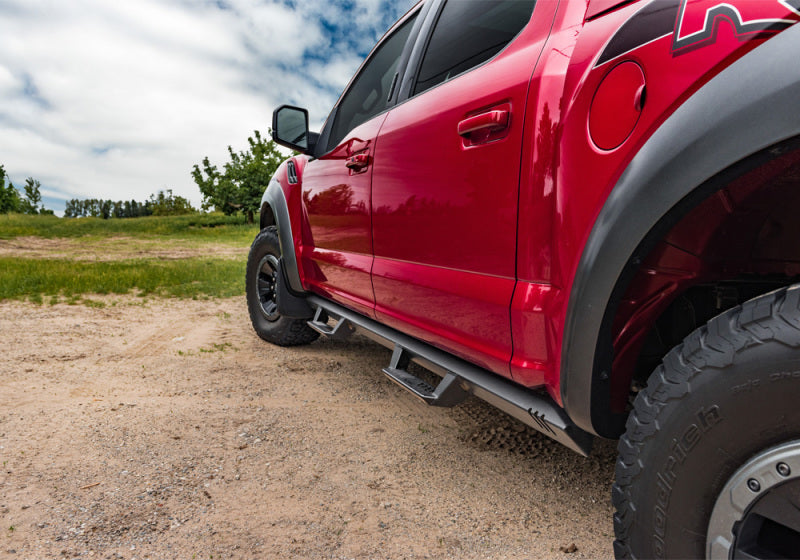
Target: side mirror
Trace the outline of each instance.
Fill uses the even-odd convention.
[[[313,146],[316,135],[310,134],[308,127],[308,110],[292,106],[284,105],[274,111],[273,116],[272,136],[274,141],[279,144],[302,153],[308,153],[314,150]]]

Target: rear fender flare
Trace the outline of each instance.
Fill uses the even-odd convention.
[[[617,437],[623,428],[624,416],[612,416],[608,407],[608,387],[611,359],[610,329],[618,301],[639,261],[665,232],[695,204],[736,177],[779,154],[780,144],[800,136],[800,79],[797,74],[797,54],[800,50],[800,28],[800,24],[783,32],[741,58],[702,87],[667,119],[636,154],[612,190],[591,230],[578,265],[569,299],[561,356],[561,392],[565,409],[575,423],[587,431],[606,437]]]

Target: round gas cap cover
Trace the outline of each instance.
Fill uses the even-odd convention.
[[[626,61],[613,68],[605,77],[597,89],[591,106],[589,118],[589,129],[592,140],[597,147],[603,150],[613,150],[623,144],[633,131],[642,111],[645,97],[645,77],[642,69],[636,62]]]

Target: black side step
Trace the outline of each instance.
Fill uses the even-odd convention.
[[[429,405],[443,407],[452,407],[464,401],[469,394],[467,389],[461,386],[459,376],[449,371],[435,388],[423,380],[408,372],[407,369],[414,356],[400,345],[395,345],[390,365],[382,370],[390,379],[413,394]]]
[[[593,436],[576,426],[561,408],[546,394],[528,389],[507,379],[454,356],[360,314],[317,296],[311,295],[306,299],[310,305],[316,308],[315,318],[307,324],[326,336],[343,338],[357,331],[385,346],[394,349],[390,365],[383,370],[389,378],[425,402],[435,406],[453,406],[462,401],[468,393],[476,396],[584,456],[588,456],[592,446]],[[407,366],[412,361],[444,378],[435,388],[407,371]],[[332,326],[322,320],[326,317],[336,323]]]
[[[329,320],[329,316],[322,307],[317,307],[312,320],[308,321],[308,325],[314,330],[327,337],[333,339],[344,339],[354,332],[354,328],[348,324],[346,319],[339,317],[333,317],[335,322],[333,326],[329,325],[326,319]]]

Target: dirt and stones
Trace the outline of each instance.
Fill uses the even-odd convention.
[[[210,242],[194,242],[187,240],[183,241],[172,238],[167,242],[156,238],[152,239],[126,236],[114,236],[88,240],[84,237],[68,238],[45,238],[29,236],[9,239],[0,239],[0,257],[12,257],[32,259],[62,259],[83,261],[102,262],[142,258],[166,260],[175,260],[195,257],[232,259],[246,257],[248,247],[239,247]]]
[[[359,337],[346,341],[320,341],[304,348],[286,350],[267,345],[251,332],[242,298],[206,301],[101,298],[105,308],[0,302],[0,558],[334,558],[611,558],[612,527],[609,488],[613,475],[613,446],[602,441],[591,458],[584,459],[476,400],[450,410],[427,408],[380,375],[390,352]]]

